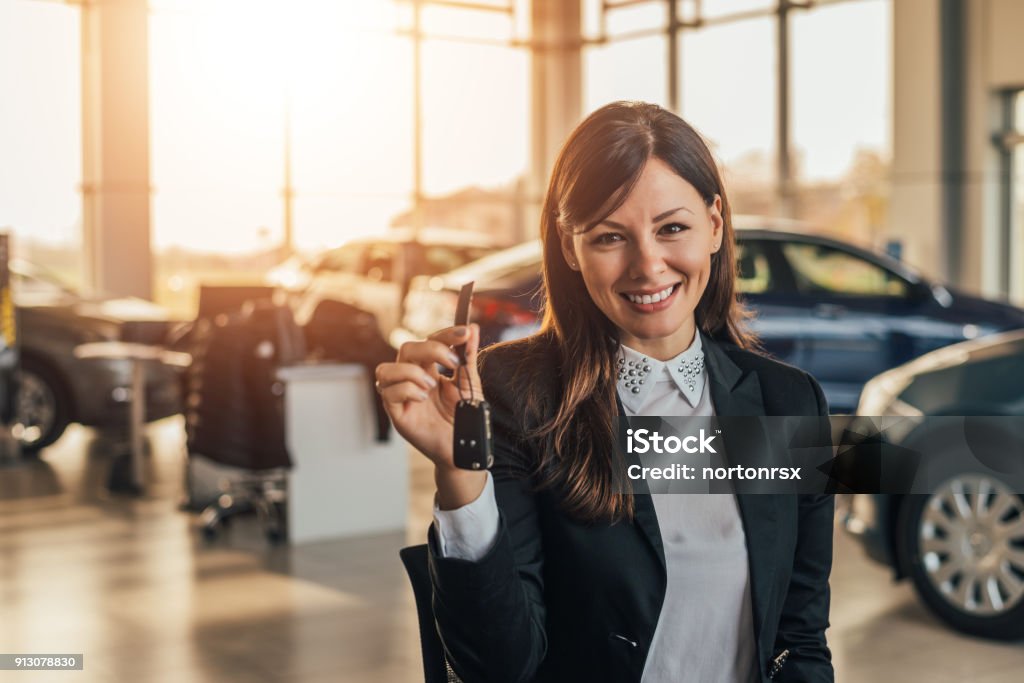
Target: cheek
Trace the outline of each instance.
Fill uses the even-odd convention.
[[[582,267],[581,272],[585,283],[592,297],[603,294],[609,289],[617,285],[622,278],[625,266],[610,254],[603,254],[597,257],[591,257],[580,263]]]
[[[685,274],[689,274],[693,278],[705,279],[711,267],[711,263],[710,254],[698,252],[690,251],[688,253],[680,254],[678,258],[675,262],[676,269]]]

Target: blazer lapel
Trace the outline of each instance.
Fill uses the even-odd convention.
[[[760,416],[765,414],[758,377],[754,372],[744,373],[716,343],[701,333],[713,404],[717,415]],[[773,570],[771,546],[758,539],[769,539],[775,519],[774,497],[770,496],[741,496],[737,498],[744,526],[750,560],[756,624],[760,623],[765,611],[761,596],[767,597],[772,577],[764,570]],[[664,548],[656,513],[646,482],[642,479],[635,482],[635,522],[655,553],[664,571],[666,567]],[[623,406],[616,391],[615,399],[620,419],[627,419]],[[626,452],[626,465],[641,464],[637,455]]]
[[[636,525],[641,531],[658,558],[663,574],[667,572],[664,548],[655,510],[648,486],[644,479],[638,479],[633,484],[634,494],[634,520]],[[639,458],[635,453],[631,453],[623,447],[627,468],[632,465],[642,465]],[[615,399],[620,419],[628,420],[620,399],[616,390]]]
[[[777,495],[740,494],[736,496],[744,528],[748,553],[754,625],[758,636],[762,632],[772,592],[776,562],[775,549],[771,540],[776,537]],[[702,335],[710,381],[712,398],[717,416],[764,416],[765,412],[758,375],[752,371],[745,374],[716,343]],[[723,435],[728,451],[730,442],[737,448],[743,448],[738,435]]]

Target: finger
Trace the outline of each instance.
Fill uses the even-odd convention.
[[[460,364],[458,356],[443,342],[432,339],[421,341],[407,342],[402,345],[398,355],[398,362],[414,363],[425,368],[436,363],[453,370]]]
[[[437,386],[437,380],[426,370],[422,367],[411,363],[385,363],[377,366],[376,374],[377,386],[382,390],[394,384],[408,381],[414,383],[422,389],[429,392]]]
[[[470,331],[467,326],[452,326],[438,331],[430,335],[428,339],[440,342],[448,346],[456,346],[466,342]]]
[[[421,402],[426,401],[429,397],[428,393],[421,388],[416,383],[409,381],[405,381],[380,388],[380,394],[385,406],[401,404],[408,402]]]

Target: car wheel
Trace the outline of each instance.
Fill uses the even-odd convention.
[[[67,393],[61,380],[48,366],[31,358],[22,358],[15,376],[17,388],[13,433],[20,443],[21,451],[27,455],[33,455],[43,448],[53,443],[62,435],[70,421],[70,409]]]
[[[986,638],[1013,640],[1024,637],[1024,500],[996,477],[977,474],[959,474],[945,481],[933,494],[906,496],[900,513],[898,550],[920,597],[935,614],[957,630]]]

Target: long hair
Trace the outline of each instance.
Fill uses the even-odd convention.
[[[572,132],[556,159],[542,210],[543,278],[546,295],[541,333],[553,341],[558,358],[561,399],[553,407],[537,392],[526,392],[525,411],[536,418],[530,437],[538,440],[541,457],[537,470],[540,487],[557,487],[562,493],[564,510],[584,521],[631,519],[634,511],[633,496],[621,494],[624,465],[615,451],[614,421],[617,415],[614,362],[619,340],[619,330],[592,301],[580,273],[569,268],[561,252],[560,235],[589,231],[624,203],[650,158],[659,158],[696,189],[709,207],[720,196],[723,233],[721,248],[711,256],[711,271],[708,285],[695,311],[696,326],[711,338],[749,349],[757,344],[743,323],[749,315],[735,297],[736,248],[729,204],[717,165],[703,138],[680,117],[656,105],[637,102],[614,102],[593,112]]]

